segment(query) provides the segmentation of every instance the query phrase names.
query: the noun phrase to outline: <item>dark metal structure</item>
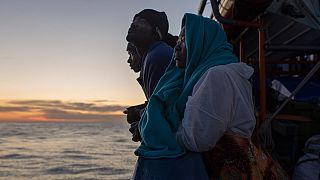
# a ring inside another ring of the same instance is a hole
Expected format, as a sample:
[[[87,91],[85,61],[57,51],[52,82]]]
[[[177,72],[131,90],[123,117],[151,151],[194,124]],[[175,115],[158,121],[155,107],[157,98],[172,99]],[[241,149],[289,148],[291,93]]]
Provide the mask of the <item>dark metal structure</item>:
[[[304,140],[312,134],[320,132],[320,120],[298,115],[281,113],[282,110],[307,82],[313,76],[320,76],[319,70],[320,66],[320,2],[312,0],[287,0],[283,1],[273,0],[210,0],[212,11],[212,17],[222,24],[229,38],[230,42],[232,42],[241,61],[251,64],[254,68],[258,75],[259,91],[258,95],[259,103],[255,105],[259,112],[257,127],[258,130],[263,122],[271,124],[271,120],[275,119],[277,121],[272,121],[272,131],[279,135],[279,139],[292,140],[291,146],[284,146],[285,143],[278,145],[278,151],[283,151],[282,156],[278,158],[286,163],[294,164],[301,151],[300,147]],[[303,74],[302,71],[292,71],[291,77],[299,76],[303,79],[292,92],[291,96],[281,105],[273,113],[267,110],[267,77],[273,69],[268,66],[280,65],[279,64],[291,65],[300,64],[306,64],[310,65],[307,73]],[[207,0],[202,0],[198,10],[198,14],[202,15],[207,4]],[[271,136],[264,139],[266,144],[273,143],[271,133],[265,136]],[[305,56],[315,57],[308,60],[303,60]],[[299,136],[305,137],[301,142]],[[252,7],[253,11],[247,11]],[[292,135],[293,129],[295,130]]]

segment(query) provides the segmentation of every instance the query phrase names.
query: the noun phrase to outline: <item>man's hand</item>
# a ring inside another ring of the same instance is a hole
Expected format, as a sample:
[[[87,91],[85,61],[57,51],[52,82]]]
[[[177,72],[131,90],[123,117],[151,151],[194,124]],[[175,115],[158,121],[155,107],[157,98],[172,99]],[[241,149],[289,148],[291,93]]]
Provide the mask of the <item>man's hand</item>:
[[[135,121],[137,122],[134,122],[130,124],[130,128],[129,130],[132,134],[132,141],[137,142],[141,141],[142,140],[140,134],[138,126],[139,122],[140,121]]]
[[[143,108],[145,108],[145,107],[147,103],[143,103],[145,104],[141,104],[134,106],[129,107],[122,113],[127,114],[127,122],[130,124],[134,122],[136,122],[140,120],[140,113]]]
[[[141,141],[142,140],[140,134],[138,126],[141,116],[140,117],[141,110],[145,108],[147,104],[147,100],[144,104],[140,104],[135,106],[128,107],[123,113],[127,115],[127,121],[130,125],[129,131],[132,133],[132,140],[135,142]]]
[[[134,122],[136,122],[140,120],[140,110],[142,109],[130,108],[131,107],[127,108],[128,109],[124,111],[124,114],[127,114],[127,122],[130,124]]]

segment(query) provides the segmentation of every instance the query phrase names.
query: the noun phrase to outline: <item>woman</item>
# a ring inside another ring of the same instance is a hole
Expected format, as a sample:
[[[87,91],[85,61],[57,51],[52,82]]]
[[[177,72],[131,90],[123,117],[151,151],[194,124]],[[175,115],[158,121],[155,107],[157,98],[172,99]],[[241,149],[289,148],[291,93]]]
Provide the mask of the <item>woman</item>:
[[[251,175],[250,161],[248,156],[249,144],[251,135],[255,126],[254,108],[252,99],[251,86],[248,80],[253,72],[252,68],[243,63],[228,63],[209,67],[197,81],[193,88],[193,90],[187,101],[183,119],[181,125],[176,133],[176,137],[179,144],[186,149],[197,152],[204,152],[204,159],[210,178],[237,179],[250,179]],[[175,53],[176,66],[180,68],[188,68],[188,57],[193,56],[187,51],[190,40],[186,41],[187,30],[183,26]],[[217,43],[211,52],[211,58],[205,62],[199,61],[203,64],[210,64],[211,61],[224,61],[224,58],[235,59],[232,57],[225,57],[232,54],[226,49],[230,49],[224,39],[218,40],[220,38],[225,36],[219,35],[212,40]],[[223,57],[219,59],[219,54]],[[213,28],[217,29],[219,26]]]
[[[227,179],[233,178],[244,179],[249,179],[253,177],[250,166],[253,161],[249,161],[249,140],[255,125],[250,84],[247,79],[252,75],[253,69],[242,63],[238,63],[238,59],[233,55],[231,45],[227,42],[225,34],[218,23],[210,19],[191,14],[185,14],[182,23],[182,30],[175,51],[174,59],[167,69],[165,74],[161,79],[151,97],[139,124],[139,128],[142,139],[141,145],[134,153],[139,156],[134,178],[139,179],[212,179],[218,178]],[[208,173],[204,169],[201,152],[206,152],[204,159]],[[221,153],[219,157],[215,157],[215,152]]]

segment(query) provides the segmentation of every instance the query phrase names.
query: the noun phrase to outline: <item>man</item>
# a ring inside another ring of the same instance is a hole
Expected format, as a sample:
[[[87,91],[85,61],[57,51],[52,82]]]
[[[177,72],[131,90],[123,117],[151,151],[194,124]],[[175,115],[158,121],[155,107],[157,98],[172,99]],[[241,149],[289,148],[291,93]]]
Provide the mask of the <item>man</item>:
[[[171,60],[173,53],[173,48],[168,45],[163,41],[168,41],[170,36],[168,33],[169,26],[166,14],[164,12],[160,12],[150,9],[145,9],[139,13],[135,15],[130,27],[126,38],[128,42],[132,43],[136,47],[138,54],[142,57],[141,62],[141,69],[140,74],[142,87],[147,99],[148,100],[152,94],[158,82],[164,73],[166,68],[169,64]],[[138,131],[138,121],[141,119],[136,116],[131,118],[137,111],[132,111],[128,108],[126,112],[127,114],[127,120],[131,125],[130,131],[133,135],[132,140],[137,141],[142,140]]]
[[[131,43],[129,42],[127,45],[126,51],[128,52],[129,57],[127,61],[128,62],[131,69],[136,73],[140,72],[141,70],[141,57],[137,51],[135,46]]]
[[[150,9],[146,9],[135,15],[132,23],[130,27],[126,38],[128,42],[130,42],[136,46],[138,52],[142,58],[142,65],[140,75],[142,79],[142,84],[145,95],[149,99],[159,80],[163,76],[164,72],[170,61],[173,54],[173,49],[163,41],[167,38],[168,34],[168,29],[169,27],[167,17],[164,12],[160,12]]]
[[[147,100],[145,103],[133,106],[128,107],[124,112],[124,114],[127,114],[127,120],[128,122],[131,126],[130,131],[133,135],[132,140],[136,142],[140,140],[140,137],[139,132],[136,128],[138,124],[140,117],[141,112],[145,107],[147,103]],[[127,61],[128,62],[131,69],[136,73],[140,72],[141,70],[141,57],[137,51],[136,47],[131,43],[129,42],[127,45],[126,51],[128,52],[129,57]],[[137,79],[138,83],[143,87],[141,78],[140,75]]]

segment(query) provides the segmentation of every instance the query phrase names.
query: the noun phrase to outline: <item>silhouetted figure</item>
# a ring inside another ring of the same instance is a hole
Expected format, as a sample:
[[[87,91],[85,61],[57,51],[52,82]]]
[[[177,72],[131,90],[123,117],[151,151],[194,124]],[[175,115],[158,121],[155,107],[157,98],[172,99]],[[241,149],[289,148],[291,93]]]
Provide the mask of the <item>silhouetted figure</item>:
[[[136,73],[140,72],[141,70],[141,57],[137,51],[136,47],[131,43],[129,42],[127,45],[126,51],[128,52],[129,57],[127,61],[128,62],[131,69]]]
[[[147,100],[145,103],[133,106],[128,107],[124,112],[127,116],[127,121],[130,125],[131,126],[129,130],[133,135],[132,138],[133,141],[137,142],[141,139],[140,138],[139,132],[137,127],[138,125],[138,123],[141,117],[141,114],[147,103]],[[141,63],[142,58],[141,57],[137,51],[136,47],[131,43],[129,42],[127,45],[126,51],[128,52],[129,57],[127,61],[128,62],[131,69],[136,73],[140,72],[141,70]],[[141,78],[140,75],[137,79],[138,83],[143,87]]]
[[[140,74],[143,84],[143,89],[148,100],[153,91],[159,80],[163,75],[165,70],[171,59],[173,53],[173,49],[167,44],[162,41],[165,39],[167,39],[169,26],[166,14],[164,12],[160,12],[150,9],[146,9],[135,15],[132,23],[128,31],[127,41],[133,43],[137,48],[138,52],[142,57],[142,68]]]
[[[128,31],[126,39],[136,47],[137,53],[141,58],[141,67],[140,76],[138,80],[142,87],[147,99],[148,100],[152,94],[158,82],[164,73],[168,65],[171,60],[173,53],[173,49],[174,48],[170,47],[175,45],[177,37],[175,37],[168,33],[169,26],[166,14],[164,12],[160,12],[150,9],[145,9],[134,16],[133,21]],[[133,135],[132,140],[137,141],[141,140],[139,132],[138,125],[142,111],[137,111],[137,107],[133,108],[129,107],[126,112],[127,114],[127,120],[131,126],[130,131]],[[137,106],[141,108],[142,104]]]

